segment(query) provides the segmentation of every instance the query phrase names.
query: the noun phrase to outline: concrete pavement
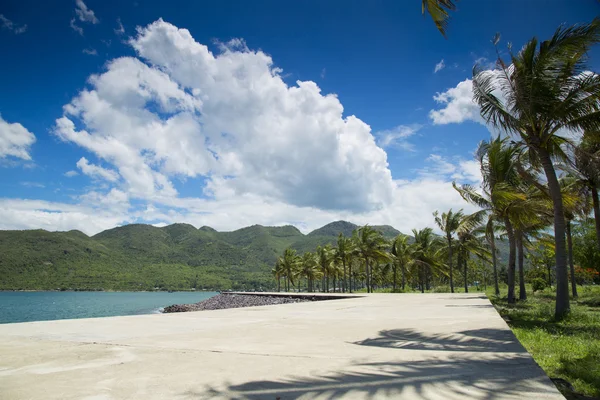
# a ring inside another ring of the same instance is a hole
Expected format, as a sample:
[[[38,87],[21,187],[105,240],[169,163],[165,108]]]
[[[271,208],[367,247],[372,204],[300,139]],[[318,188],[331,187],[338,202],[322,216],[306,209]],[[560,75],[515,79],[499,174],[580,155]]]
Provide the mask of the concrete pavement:
[[[519,343],[485,296],[474,294],[373,294],[355,298],[237,309],[170,314],[36,322],[0,325],[0,399],[266,399],[270,400],[307,399],[563,399],[556,388]]]

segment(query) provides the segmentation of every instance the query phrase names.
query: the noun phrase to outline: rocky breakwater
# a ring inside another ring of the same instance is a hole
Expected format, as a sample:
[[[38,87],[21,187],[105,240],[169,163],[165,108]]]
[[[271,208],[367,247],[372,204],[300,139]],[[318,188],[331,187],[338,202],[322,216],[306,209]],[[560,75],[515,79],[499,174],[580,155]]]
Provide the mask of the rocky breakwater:
[[[169,313],[195,311],[214,310],[234,308],[239,308],[257,306],[272,305],[304,302],[313,301],[313,298],[300,298],[276,297],[257,295],[223,294],[223,293],[197,303],[191,304],[186,304],[172,305],[164,308],[164,313]]]

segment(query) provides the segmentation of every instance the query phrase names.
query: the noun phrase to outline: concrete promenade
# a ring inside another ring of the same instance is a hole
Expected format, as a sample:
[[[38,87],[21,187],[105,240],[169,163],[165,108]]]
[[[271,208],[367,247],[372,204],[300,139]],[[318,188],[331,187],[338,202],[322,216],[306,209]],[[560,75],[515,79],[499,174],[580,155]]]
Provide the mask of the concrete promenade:
[[[263,399],[272,400],[307,399],[563,399],[549,379],[519,343],[485,296],[477,294],[374,294],[355,298],[237,309],[170,314],[36,322],[0,325],[0,399]]]

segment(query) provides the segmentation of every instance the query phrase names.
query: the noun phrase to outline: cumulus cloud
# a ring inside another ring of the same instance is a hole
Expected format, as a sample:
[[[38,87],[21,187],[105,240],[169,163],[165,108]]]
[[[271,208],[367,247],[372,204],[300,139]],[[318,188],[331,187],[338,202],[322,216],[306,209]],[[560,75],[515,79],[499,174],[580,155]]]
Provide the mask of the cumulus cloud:
[[[74,170],[71,170],[66,172],[65,171],[64,176],[65,176],[70,178],[76,176],[80,175],[79,174],[78,172]]]
[[[114,171],[92,164],[83,156],[76,164],[78,168],[82,171],[82,173],[93,178],[101,179],[106,180],[111,182],[115,182],[119,180],[119,175]]]
[[[436,64],[434,69],[434,73],[436,73],[440,71],[445,68],[444,58],[441,61]]]
[[[444,92],[438,93],[434,96],[434,100],[444,107],[437,110],[430,110],[429,115],[435,125],[439,125],[453,123],[461,123],[469,120],[481,123],[484,123],[480,115],[479,106],[473,100],[473,87],[471,78],[458,83],[456,87],[451,88]]]
[[[31,157],[29,153],[31,145],[36,141],[35,135],[27,130],[24,126],[19,123],[7,123],[0,114],[0,159],[8,157],[13,157],[25,160],[31,160]]]
[[[414,145],[406,140],[409,137],[413,136],[422,127],[419,125],[412,125],[408,126],[404,125],[400,125],[392,129],[380,131],[375,133],[378,145],[383,148],[388,148],[393,147],[403,149],[409,151],[414,151]]]
[[[263,52],[248,50],[243,43],[227,43],[219,54],[213,54],[206,46],[195,41],[188,31],[159,20],[143,29],[130,42],[143,60],[125,57],[109,62],[107,72],[90,77],[91,88],[83,91],[65,107],[65,116],[57,120],[56,131],[58,136],[88,149],[118,169],[132,195],[146,199],[177,195],[171,181],[175,177],[207,177],[205,193],[216,199],[235,195],[254,194],[300,206],[361,211],[379,208],[391,201],[393,186],[385,152],[377,146],[369,126],[355,116],[342,117],[343,107],[335,95],[323,95],[315,82],[300,81],[289,87],[281,78],[270,57]],[[76,123],[85,126],[86,130],[76,130]]]
[[[467,207],[450,183],[458,173],[471,180],[463,160],[445,160],[455,166],[439,174],[419,174],[412,180],[394,180],[387,164],[387,155],[381,146],[399,146],[418,130],[418,126],[402,126],[374,135],[368,125],[356,116],[344,116],[342,104],[334,94],[325,94],[313,81],[298,81],[293,85],[285,84],[270,55],[249,49],[241,39],[222,44],[216,54],[194,39],[188,31],[159,20],[139,30],[129,42],[136,52],[137,57],[123,57],[108,62],[104,71],[89,78],[87,87],[64,106],[64,114],[56,120],[53,132],[61,140],[75,144],[96,156],[99,161],[93,165],[83,156],[76,165],[82,173],[96,180],[89,191],[76,197],[77,205],[27,200],[0,200],[0,227],[21,228],[81,229],[90,234],[131,221],[157,224],[187,222],[197,226],[208,225],[220,230],[230,230],[253,224],[273,225],[294,224],[305,232],[341,218],[355,223],[390,224],[404,231],[433,225],[431,214],[436,209]],[[175,188],[175,181],[198,186],[199,197],[182,197]]]
[[[421,177],[425,179],[439,179],[479,185],[482,179],[479,161],[473,160],[466,160],[459,157],[450,158],[442,156],[438,154],[430,154],[426,160],[428,165],[415,171]]]
[[[0,14],[0,24],[2,28],[10,31],[17,35],[26,32],[27,28],[27,24],[20,25],[20,26],[7,18],[2,14]]]
[[[84,22],[88,22],[94,24],[98,24],[99,22],[98,18],[95,15],[94,11],[93,11],[87,7],[83,0],[75,0],[76,5],[75,12],[80,21]]]

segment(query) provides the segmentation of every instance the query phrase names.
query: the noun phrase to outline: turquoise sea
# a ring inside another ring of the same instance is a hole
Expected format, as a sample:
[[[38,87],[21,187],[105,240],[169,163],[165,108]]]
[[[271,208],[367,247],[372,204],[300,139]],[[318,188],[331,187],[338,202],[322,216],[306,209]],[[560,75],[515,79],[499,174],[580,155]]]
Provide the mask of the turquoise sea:
[[[49,320],[83,318],[159,313],[163,307],[175,304],[195,303],[218,294],[214,292],[73,292],[0,292],[0,323],[8,323]]]

